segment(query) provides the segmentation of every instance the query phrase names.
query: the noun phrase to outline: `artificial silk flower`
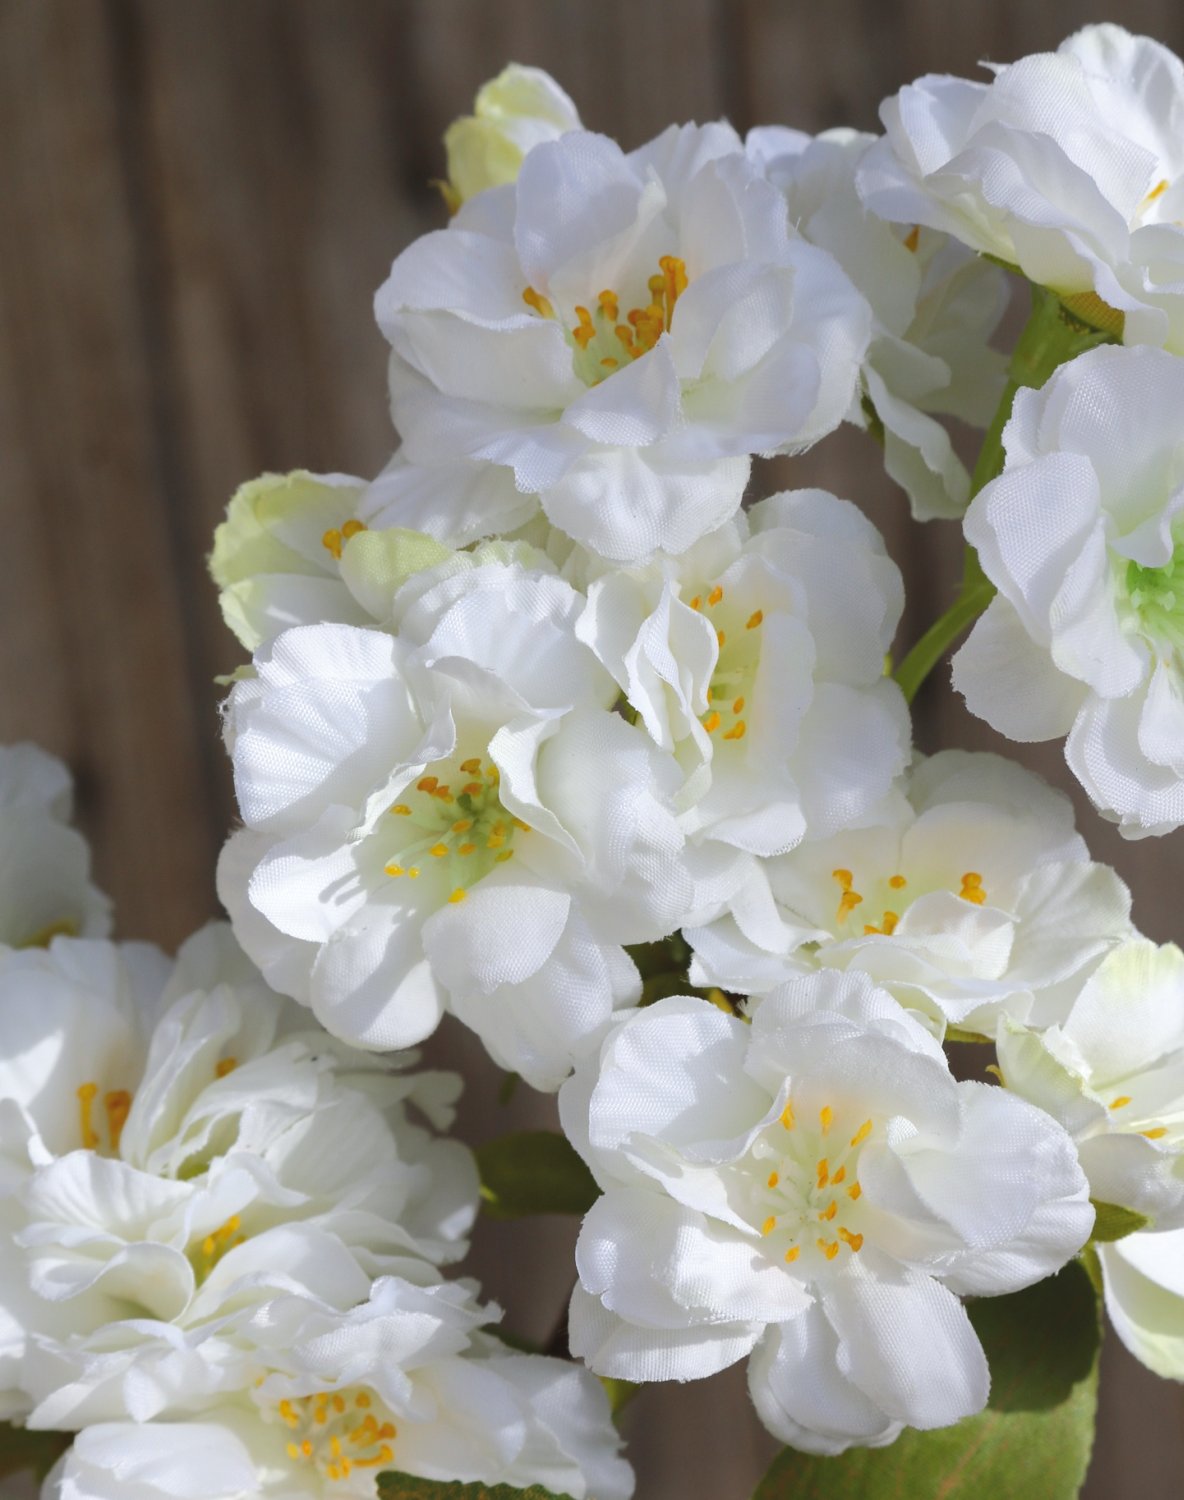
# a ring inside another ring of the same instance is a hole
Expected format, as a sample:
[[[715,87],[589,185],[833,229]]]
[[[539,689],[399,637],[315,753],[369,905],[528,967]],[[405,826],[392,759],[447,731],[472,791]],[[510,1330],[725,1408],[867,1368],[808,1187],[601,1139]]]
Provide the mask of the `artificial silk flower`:
[[[727,913],[686,934],[694,949],[691,980],[755,996],[769,991],[789,974],[823,968],[863,971],[941,1034],[947,1025],[993,1036],[1001,1012],[1043,1027],[1061,1018],[1081,981],[1110,949],[1131,933],[1129,892],[1110,867],[1092,862],[1074,827],[1070,801],[1032,773],[994,754],[946,751],[914,763],[895,814],[870,828],[850,828],[750,867],[748,881],[731,897]]]
[[[1105,1305],[1112,1327],[1131,1354],[1156,1374],[1177,1381],[1184,1380],[1184,1227],[1166,1233],[1142,1231],[1097,1247],[1103,1275]]]
[[[226,520],[217,528],[210,566],[226,624],[252,653],[292,626],[333,622],[363,625],[389,622],[397,590],[415,573],[446,565],[459,569],[492,561],[523,561],[552,572],[557,570],[540,549],[497,540],[474,546],[484,534],[464,524],[462,510],[506,523],[530,520],[511,484],[519,513],[497,516],[489,475],[504,472],[473,464],[436,466],[425,485],[424,471],[414,469],[397,457],[371,486],[342,476],[318,476],[303,472],[263,476],[241,487],[229,503]],[[452,549],[459,546],[473,549],[457,556]]]
[[[858,425],[882,430],[885,470],[908,494],[914,516],[920,520],[961,515],[969,497],[969,477],[937,415],[951,416],[981,427],[988,425],[1003,390],[1005,356],[988,345],[1009,300],[1004,272],[946,235],[915,224],[893,225],[866,210],[855,189],[855,174],[876,137],[847,128],[834,129],[815,136],[782,127],[763,127],[748,133],[746,148],[785,197],[791,221],[808,241],[830,251],[871,306],[874,332],[863,363],[859,390],[848,416]]]
[[[858,181],[865,204],[888,220],[943,229],[972,248],[1016,266],[1033,281],[1072,299],[1087,318],[1124,329],[1124,340],[1184,351],[1184,65],[1167,47],[1111,24],[1085,27],[1053,53],[1029,56],[997,69],[989,84],[928,74],[880,106],[886,137],[867,154]]]
[[[514,182],[527,153],[535,146],[582,127],[575,104],[554,78],[542,69],[511,63],[498,76],[484,84],[475,97],[473,115],[456,119],[444,135],[448,176],[445,194],[453,210],[484,189]]]
[[[826,973],[786,983],[763,1002],[750,1025],[698,999],[666,998],[620,1022],[560,1093],[564,1129],[592,1170],[603,1193],[584,1220],[575,1254],[579,1278],[570,1309],[571,1349],[600,1374],[635,1380],[696,1380],[750,1355],[749,1388],[761,1419],[782,1441],[818,1454],[890,1442],[904,1427],[943,1427],[983,1407],[990,1382],[984,1353],[958,1298],[1011,1292],[1055,1272],[1087,1239],[1094,1217],[1072,1141],[1050,1117],[1000,1088],[954,1081],[938,1043],[863,975]]]
[[[1184,1228],[1184,953],[1174,945],[1159,946],[1137,937],[1113,950],[1087,980],[1063,1021],[1039,1033],[1004,1017],[996,1044],[1005,1085],[1056,1118],[1074,1136],[1094,1201],[1126,1207],[1150,1219],[1157,1229]]]
[[[331,1031],[362,1047],[392,1048],[420,1040],[434,1029],[447,1002],[501,1062],[541,1088],[557,1088],[578,1049],[595,1045],[614,1008],[637,997],[637,972],[620,945],[658,939],[678,926],[694,894],[673,802],[683,778],[674,759],[611,709],[617,686],[574,632],[585,598],[553,574],[515,561],[480,564],[462,557],[411,578],[391,606],[396,633],[328,624],[288,630],[255,658],[256,678],[235,685],[226,721],[244,830],[232,837],[220,866],[220,890],[244,945],[276,985],[308,1004]]]
[[[105,936],[110,929],[110,902],[90,881],[90,850],[84,838],[67,824],[72,814],[72,782],[63,763],[29,742],[0,746],[0,944],[12,947],[42,946],[59,934],[93,937]]]
[[[831,256],[794,236],[781,198],[749,160],[730,126],[676,127],[628,155],[604,136],[575,131],[529,152],[515,183],[480,194],[461,209],[448,229],[426,235],[400,254],[376,300],[378,322],[391,343],[391,407],[407,459],[428,468],[446,454],[510,468],[518,491],[538,496],[550,522],[612,562],[639,562],[659,550],[680,553],[737,512],[753,454],[802,449],[835,428],[849,408],[871,328],[867,305]]]
[[[0,1368],[9,1394],[24,1383],[30,1346],[87,1348],[91,1339],[137,1344],[141,1319],[176,1329],[203,1324],[253,1283],[299,1260],[337,1251],[364,1277],[417,1257],[444,1262],[463,1255],[476,1207],[476,1175],[471,1155],[460,1143],[439,1140],[407,1116],[409,1102],[437,1125],[449,1123],[460,1080],[450,1075],[388,1073],[305,1024],[304,1013],[272,994],[222,926],[211,926],[186,943],[174,967],[151,947],[59,938],[46,950],[0,953],[0,1217],[7,1232],[0,1260]]]
[[[909,720],[900,691],[882,669],[904,603],[901,579],[877,531],[854,506],[816,489],[773,495],[677,558],[607,573],[588,586],[588,606],[576,627],[625,693],[628,706],[659,747],[675,753],[688,776],[680,797],[684,829],[697,846],[712,841],[760,856],[781,855],[809,834],[818,838],[865,820],[879,810],[909,756]]]
[[[434,1480],[542,1487],[581,1500],[627,1500],[634,1485],[599,1381],[567,1361],[513,1352],[485,1330],[499,1312],[476,1302],[471,1290],[460,1284],[428,1284],[384,1276],[351,1308],[301,1290],[279,1294],[222,1329],[217,1338],[240,1351],[243,1380],[237,1389],[220,1392],[190,1412],[166,1410],[156,1421],[132,1422],[112,1419],[83,1431],[43,1493],[49,1500],[125,1500],[131,1480],[144,1500],[244,1500],[248,1497],[376,1497],[376,1474],[390,1469]]]
[[[1004,435],[1005,469],[971,504],[965,520],[966,536],[998,593],[954,660],[954,682],[972,711],[1012,739],[1027,741],[1067,736],[1066,760],[1098,809],[1129,838],[1166,833],[1184,823],[1184,454],[1179,417],[1184,407],[1184,361],[1155,349],[1093,349],[1057,370],[1042,390],[1020,390]]]

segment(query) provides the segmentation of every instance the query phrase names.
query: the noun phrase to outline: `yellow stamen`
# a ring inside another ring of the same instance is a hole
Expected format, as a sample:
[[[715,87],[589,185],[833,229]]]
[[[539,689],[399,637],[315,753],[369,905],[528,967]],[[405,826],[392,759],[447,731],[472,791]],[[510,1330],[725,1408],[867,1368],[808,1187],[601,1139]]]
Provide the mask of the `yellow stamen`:
[[[347,541],[357,535],[367,530],[366,524],[357,519],[351,519],[346,521],[341,529],[342,538]]]
[[[774,1171],[771,1172],[767,1181],[767,1186],[771,1189],[776,1187],[780,1180],[778,1172]]]
[[[732,704],[732,712],[738,714],[742,712],[745,706],[745,698],[741,696],[735,699]]]
[[[434,857],[438,858],[443,857],[449,853],[448,846],[442,843],[437,843],[430,848],[429,853]]]
[[[80,1105],[80,1123],[83,1149],[94,1150],[100,1145],[100,1139],[92,1124],[91,1113],[94,1101],[98,1093],[98,1085],[93,1082],[86,1082],[78,1088],[77,1095]]]
[[[765,1237],[772,1232],[776,1224],[776,1220],[775,1216],[768,1216],[762,1224],[761,1233]]]
[[[853,875],[851,871],[847,869],[839,868],[832,871],[832,877],[840,886],[841,890],[845,892],[850,890],[853,883]]]
[[[829,1162],[827,1158],[821,1158],[816,1165],[816,1185],[818,1189],[824,1188],[827,1184],[829,1180]]]
[[[726,642],[726,633],[721,630],[717,630],[717,640],[718,646],[722,649]]]
[[[912,252],[916,253],[919,243],[920,225],[915,225],[903,241],[905,248]]]
[[[906,878],[901,874],[895,874],[887,881],[891,889],[898,890],[903,889],[907,884]]]
[[[113,1152],[118,1152],[122,1131],[130,1112],[132,1100],[131,1094],[125,1090],[110,1091],[105,1097],[104,1104],[107,1116],[110,1145]]]
[[[433,792],[438,784],[438,779],[434,776],[430,775],[426,775],[417,782],[417,790],[429,793]]]
[[[600,292],[598,296],[598,307],[607,320],[615,324],[619,318],[619,300],[617,294],[609,288]]]
[[[576,306],[575,311],[578,321],[578,325],[572,332],[572,336],[581,349],[586,349],[589,343],[595,338],[596,330],[587,307]]]
[[[327,549],[336,561],[341,559],[343,543],[341,531],[336,528],[331,528],[323,533],[321,540],[323,548]]]
[[[471,776],[479,773],[481,768],[481,761],[479,757],[472,757],[459,764],[459,769],[464,773]]]
[[[824,1134],[828,1132],[833,1122],[833,1111],[830,1106],[824,1106],[820,1111],[820,1117],[821,1129]]]
[[[835,1218],[837,1211],[837,1203],[832,1199],[827,1208],[819,1212],[818,1216],[820,1220],[829,1221]]]
[[[1162,1138],[1167,1135],[1167,1128],[1160,1126],[1140,1132],[1144,1137],[1150,1140],[1157,1140]]]
[[[851,1139],[850,1144],[853,1147],[859,1146],[870,1134],[873,1128],[873,1123],[870,1118],[863,1123],[855,1134]]]
[[[982,875],[976,872],[966,872],[961,878],[961,888],[959,892],[960,897],[975,905],[984,905],[987,899],[986,893],[982,889]]]
[[[722,586],[716,585],[711,591],[708,596],[708,606],[712,607],[719,603],[725,595]]]
[[[781,1125],[788,1130],[792,1130],[796,1123],[793,1109],[791,1101],[787,1101],[780,1116]]]
[[[846,1175],[845,1166],[840,1166],[838,1170],[833,1174],[831,1181],[836,1186],[842,1183],[845,1179]]]
[[[464,888],[455,888],[448,898],[449,904],[457,904],[466,899],[466,892]]]
[[[231,1056],[220,1060],[216,1065],[215,1070],[215,1075],[219,1080],[225,1077],[237,1068],[237,1060]]]
[[[411,810],[409,806],[405,804],[399,803],[392,806],[389,810],[392,815],[403,816],[411,816]]]
[[[411,867],[407,870],[407,874],[410,879],[416,879],[420,876],[420,871],[418,867]]]
[[[1169,183],[1167,179],[1161,179],[1146,195],[1144,199],[1145,204],[1153,202],[1161,196],[1169,188]]]
[[[514,851],[510,849],[497,854],[495,857],[495,862],[505,862],[512,858]]]
[[[819,1249],[822,1250],[828,1261],[832,1260],[838,1255],[840,1247],[838,1241],[829,1242],[824,1239],[819,1238],[816,1242]]]
[[[403,867],[396,863],[391,863],[384,866],[384,873],[391,877],[397,877],[402,876],[405,872]]]
[[[709,734],[713,733],[718,729],[721,722],[721,717],[718,711],[712,710],[703,720],[703,726]]]
[[[472,854],[476,850],[476,845],[470,842],[466,842],[458,847],[457,853],[462,856],[467,856]]]
[[[469,818],[456,820],[452,825],[452,831],[456,833],[462,833],[467,831],[472,828],[474,819]]]
[[[757,609],[748,619],[746,623],[746,629],[750,630],[758,628],[763,623],[763,610]]]
[[[1131,1096],[1123,1095],[1114,1099],[1108,1106],[1110,1110],[1117,1110],[1128,1106],[1132,1101]]]
[[[858,905],[864,900],[861,894],[852,890],[844,890],[837,911],[837,921],[841,922],[845,920]]]
[[[737,741],[743,738],[746,733],[746,724],[744,720],[738,720],[732,728],[724,733],[723,738],[726,741]]]
[[[784,1259],[788,1263],[792,1264],[800,1257],[800,1247],[795,1245],[790,1247],[785,1253]]]
[[[863,1235],[860,1233],[854,1233],[840,1226],[836,1232],[841,1240],[849,1246],[852,1251],[857,1253],[862,1247],[863,1243]]]
[[[690,608],[695,611],[700,611],[702,603],[701,596],[697,595],[690,600],[689,605]]]
[[[858,1182],[854,1182],[847,1190],[848,1197],[853,1201],[857,1201],[861,1197],[862,1191],[861,1186]]]
[[[555,318],[554,309],[549,300],[529,285],[522,294],[523,300],[530,308],[540,315],[546,318]]]

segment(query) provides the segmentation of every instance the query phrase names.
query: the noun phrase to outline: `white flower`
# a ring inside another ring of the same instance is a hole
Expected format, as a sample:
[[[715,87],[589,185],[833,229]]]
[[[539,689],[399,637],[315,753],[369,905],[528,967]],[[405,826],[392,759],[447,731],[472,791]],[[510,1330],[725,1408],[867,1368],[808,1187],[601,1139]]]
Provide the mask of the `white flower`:
[[[442,454],[507,467],[522,494],[538,494],[550,522],[610,560],[640,562],[659,549],[677,554],[736,513],[749,472],[750,455],[803,447],[836,428],[850,404],[869,333],[870,311],[831,256],[794,237],[782,199],[750,163],[729,126],[675,127],[628,156],[603,136],[577,131],[531,150],[515,183],[480,194],[461,209],[449,228],[422,237],[401,254],[375,300],[378,319],[393,348],[390,372],[392,413],[408,459],[429,468]]]
[[[965,533],[998,593],[954,661],[954,681],[973,712],[1014,740],[1043,740],[1068,734],[1065,759],[1100,811],[1130,837],[1165,833],[1184,823],[1184,454],[1179,423],[1184,406],[1184,361],[1153,349],[1098,348],[1064,365],[1041,390],[1021,390],[1004,434],[1005,470],[970,505]]]
[[[265,475],[240,487],[230,502],[226,519],[216,530],[210,572],[219,589],[223,619],[242,644],[252,653],[292,626],[330,622],[367,625],[389,621],[396,592],[413,574],[446,564],[456,570],[491,560],[526,560],[552,571],[545,554],[529,546],[494,541],[457,556],[452,547],[468,547],[491,531],[513,530],[529,520],[535,508],[533,498],[526,504],[509,483],[514,509],[500,508],[496,477],[506,471],[477,464],[440,464],[427,471],[410,466],[398,454],[371,485],[341,476],[320,476],[298,471],[285,475]]]
[[[1074,1136],[1094,1201],[1126,1207],[1149,1218],[1159,1230],[1184,1227],[1184,954],[1174,944],[1161,947],[1139,937],[1116,948],[1090,976],[1062,1023],[1038,1033],[1004,1017],[996,1045],[1006,1085],[1056,1118]]]
[[[822,967],[862,971],[941,1032],[947,1024],[992,1035],[1001,1010],[1042,1027],[1060,1019],[1078,983],[1110,948],[1130,933],[1130,894],[1110,867],[1090,862],[1067,798],[1024,769],[993,754],[946,751],[914,764],[898,814],[878,826],[844,831],[758,865],[748,884],[731,898],[729,914],[686,934],[695,951],[692,981],[760,995],[791,973]]]
[[[57,934],[102,937],[110,930],[110,901],[90,882],[90,851],[83,837],[67,825],[72,811],[72,787],[69,773],[59,760],[30,743],[0,746],[0,944],[18,947],[45,945]]]
[[[460,1081],[449,1075],[389,1075],[304,1024],[304,1014],[270,992],[221,926],[210,927],[186,943],[173,970],[149,947],[58,938],[48,950],[0,953],[0,1216],[11,1238],[0,1255],[1,1367],[8,1388],[25,1383],[30,1339],[46,1351],[59,1344],[80,1353],[91,1339],[138,1342],[137,1318],[177,1327],[200,1325],[255,1278],[289,1273],[302,1258],[343,1257],[359,1280],[422,1255],[438,1262],[460,1257],[476,1208],[476,1174],[470,1152],[457,1143],[437,1140],[407,1117],[406,1102],[414,1102],[438,1124],[448,1123]]]
[[[447,197],[454,208],[486,188],[513,182],[529,149],[581,126],[575,105],[557,82],[542,69],[511,63],[495,78],[485,83],[476,95],[473,115],[455,120],[443,137],[448,161]]]
[[[1055,54],[1037,54],[997,69],[990,84],[928,74],[880,107],[887,137],[868,154],[858,180],[865,203],[886,219],[943,229],[972,248],[1018,266],[1032,281],[1071,297],[1084,295],[1083,312],[1106,315],[1088,295],[1125,314],[1125,340],[1184,349],[1184,65],[1160,43],[1108,24],[1087,27],[1065,41]]]
[[[430,1034],[447,1001],[500,1061],[543,1089],[557,1087],[579,1048],[595,1045],[614,1008],[638,995],[636,970],[619,945],[661,938],[678,926],[691,901],[691,878],[681,860],[684,840],[671,805],[681,779],[677,764],[610,709],[617,688],[573,631],[585,599],[566,583],[538,568],[461,558],[410,579],[392,605],[397,634],[330,624],[289,630],[255,658],[257,678],[237,684],[230,699],[228,727],[244,830],[232,838],[223,857],[219,886],[242,941],[276,986],[304,1001],[333,1032],[370,1049],[404,1046]]]
[[[801,490],[769,498],[677,559],[659,559],[644,569],[614,571],[592,582],[578,630],[618,682],[641,723],[661,748],[676,752],[689,777],[680,798],[684,828],[698,845],[710,840],[761,856],[779,855],[810,835],[823,836],[865,819],[881,805],[909,754],[909,720],[900,691],[882,670],[903,603],[902,583],[877,531],[853,506],[819,490]]]
[[[961,515],[969,496],[969,477],[937,415],[952,416],[985,428],[1004,388],[1004,356],[987,344],[1008,302],[1005,273],[943,234],[914,225],[892,225],[866,210],[855,191],[855,173],[876,138],[844,127],[813,136],[782,127],[765,127],[748,133],[747,149],[786,198],[791,220],[808,241],[830,252],[870,304],[874,318],[872,339],[862,369],[861,393],[848,417],[863,427],[876,420],[882,426],[886,472],[906,491],[917,519]]]
[[[1103,1273],[1105,1305],[1112,1326],[1128,1350],[1154,1373],[1168,1379],[1184,1380],[1184,1228],[1165,1233],[1139,1232],[1114,1243],[1097,1246]]]
[[[244,1377],[238,1389],[218,1393],[195,1408],[189,1420],[169,1421],[185,1408],[144,1423],[110,1420],[83,1431],[44,1493],[62,1500],[125,1500],[132,1479],[142,1500],[245,1500],[249,1497],[375,1497],[377,1473],[390,1469],[437,1480],[543,1487],[582,1500],[627,1500],[634,1484],[600,1384],[568,1361],[514,1353],[482,1329],[498,1312],[479,1306],[465,1286],[441,1283],[424,1286],[388,1276],[375,1283],[367,1299],[351,1309],[296,1291],[267,1301],[217,1336],[241,1350]]]
[[[599,1373],[637,1380],[700,1379],[750,1354],[749,1387],[761,1418],[780,1439],[811,1452],[836,1453],[852,1445],[890,1442],[903,1426],[944,1427],[984,1406],[989,1382],[986,1360],[958,1296],[1010,1292],[1051,1274],[1085,1242],[1094,1218],[1072,1142],[1050,1118],[1002,1089],[953,1080],[939,1045],[862,975],[821,974],[787,984],[764,1002],[750,1025],[697,999],[667,998],[621,1022],[604,1042],[598,1064],[586,1063],[559,1096],[564,1127],[604,1191],[583,1222],[576,1253],[579,1281],[571,1305],[571,1348]]]

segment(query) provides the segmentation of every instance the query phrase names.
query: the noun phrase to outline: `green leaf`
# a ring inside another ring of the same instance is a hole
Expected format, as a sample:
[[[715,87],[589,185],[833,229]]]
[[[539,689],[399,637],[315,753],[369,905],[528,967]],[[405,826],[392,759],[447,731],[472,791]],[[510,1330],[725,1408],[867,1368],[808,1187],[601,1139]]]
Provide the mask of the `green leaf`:
[[[967,1500],[1014,1497],[1030,1500],[1074,1500],[1083,1482],[1092,1449],[1101,1329],[1098,1302],[1085,1269],[1074,1261],[1055,1277],[1016,1294],[970,1302],[967,1309],[986,1351],[993,1379],[987,1410],[948,1428],[930,1432],[906,1430],[892,1446],[879,1449],[857,1449],[828,1460],[784,1449],[759,1485],[753,1500]]]
[[[1091,1200],[1095,1211],[1095,1223],[1091,1238],[1091,1243],[1112,1243],[1147,1227],[1152,1221],[1135,1211],[1121,1206]]]
[[[563,1135],[548,1131],[526,1131],[503,1136],[476,1149],[485,1210],[494,1217],[508,1218],[542,1213],[585,1214],[600,1193],[586,1165]]]
[[[28,1471],[39,1480],[43,1479],[72,1441],[73,1434],[54,1431],[33,1430],[8,1424],[0,1424],[0,1479]]]
[[[379,1500],[571,1500],[534,1485],[524,1490],[501,1484],[490,1486],[480,1482],[468,1484],[419,1478],[396,1472],[378,1474],[377,1481]]]

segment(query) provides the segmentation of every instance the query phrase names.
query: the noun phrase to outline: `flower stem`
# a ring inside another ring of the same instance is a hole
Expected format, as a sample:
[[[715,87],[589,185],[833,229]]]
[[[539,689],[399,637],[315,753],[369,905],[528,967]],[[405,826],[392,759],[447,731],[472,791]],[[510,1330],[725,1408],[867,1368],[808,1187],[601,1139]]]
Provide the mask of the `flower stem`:
[[[1095,327],[1069,312],[1055,292],[1032,285],[1032,311],[1013,352],[1003,393],[982,445],[971,479],[971,499],[1003,470],[1005,455],[1003,437],[1017,391],[1023,387],[1040,388],[1058,366],[1099,344],[1116,341],[1114,330]],[[975,549],[965,547],[962,582],[956,600],[911,648],[893,674],[910,704],[929,673],[988,605],[996,590],[983,571]]]

